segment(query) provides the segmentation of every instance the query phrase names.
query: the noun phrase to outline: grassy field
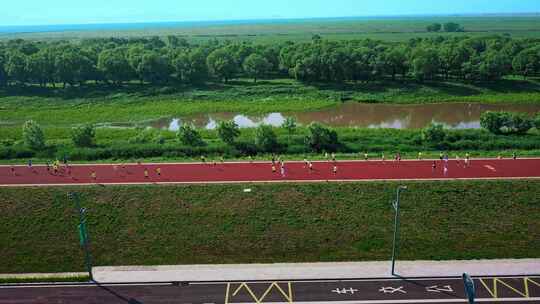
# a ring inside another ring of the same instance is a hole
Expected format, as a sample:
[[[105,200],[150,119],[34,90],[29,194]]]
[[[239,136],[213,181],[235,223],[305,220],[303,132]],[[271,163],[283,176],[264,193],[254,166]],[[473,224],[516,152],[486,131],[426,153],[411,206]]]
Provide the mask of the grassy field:
[[[274,112],[298,112],[322,109],[335,106],[344,100],[361,102],[409,104],[451,102],[514,103],[540,103],[540,84],[537,79],[529,80],[507,79],[493,84],[433,83],[424,84],[392,82],[361,84],[328,85],[308,84],[286,79],[261,81],[256,85],[248,80],[238,80],[229,84],[210,84],[200,87],[170,87],[158,88],[149,86],[129,85],[122,87],[112,87],[108,90],[95,86],[69,88],[65,90],[43,89],[35,87],[13,87],[0,92],[0,124],[21,126],[27,119],[32,119],[45,126],[75,125],[85,123],[133,123],[161,118],[212,112],[236,112],[246,114],[258,114]]]
[[[398,184],[391,182],[366,183],[221,185],[189,186],[158,186],[39,188],[0,188],[0,212],[2,216],[0,273],[83,271],[83,256],[78,242],[76,210],[65,194],[69,191],[79,191],[83,197],[83,205],[88,211],[88,224],[95,264],[100,265],[287,262],[384,260],[390,257],[393,226],[393,211],[390,204]],[[539,258],[540,249],[540,224],[536,218],[539,213],[540,181],[453,181],[449,182],[408,182],[409,189],[402,197],[401,230],[402,244],[398,259]],[[251,194],[242,192],[245,187],[252,188]]]
[[[0,35],[0,39],[68,39],[153,36],[180,35],[192,42],[199,42],[213,39],[253,41],[259,43],[273,43],[287,41],[305,41],[310,40],[313,34],[320,34],[323,38],[332,40],[351,39],[362,39],[366,38],[393,41],[405,41],[414,37],[459,36],[475,36],[497,34],[503,34],[518,38],[538,38],[540,34],[540,17],[532,15],[517,15],[515,16],[449,16],[427,17],[355,18],[343,18],[259,21],[220,23],[137,24],[127,28],[120,26],[112,26],[108,29],[95,30],[89,29],[76,31],[67,29],[62,31],[51,29],[40,33],[27,29],[22,33],[5,33]],[[453,22],[459,23],[465,27],[466,33],[426,33],[426,26],[435,22],[441,23]]]

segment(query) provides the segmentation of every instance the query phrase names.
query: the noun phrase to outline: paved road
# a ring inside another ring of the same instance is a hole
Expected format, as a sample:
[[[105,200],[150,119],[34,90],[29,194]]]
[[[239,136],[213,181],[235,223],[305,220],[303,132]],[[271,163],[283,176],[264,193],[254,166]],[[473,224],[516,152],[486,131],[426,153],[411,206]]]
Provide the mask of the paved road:
[[[123,285],[56,286],[30,287],[0,287],[0,304],[25,303],[29,304],[38,303],[76,303],[81,304],[98,303],[102,304],[123,303],[135,304],[140,303],[219,304],[250,303],[289,303],[312,304],[318,303],[339,304],[356,304],[427,303],[466,303],[463,284],[460,278],[432,279],[371,279],[340,281],[300,281],[213,283],[194,283],[186,285],[168,283],[148,285],[141,284]],[[474,278],[477,292],[477,302],[482,303],[540,303],[540,276],[531,276],[527,277],[498,277]]]
[[[442,171],[446,163],[436,160],[436,168],[432,167],[434,161],[403,161],[399,163],[392,161],[358,161],[314,162],[312,171],[302,162],[285,162],[284,177],[278,164],[275,173],[270,162],[258,162],[206,163],[142,164],[114,165],[110,164],[92,165],[77,165],[60,169],[56,174],[44,166],[37,166],[30,168],[23,166],[0,166],[0,186],[33,185],[94,184],[187,183],[270,182],[302,181],[379,180],[437,179],[524,178],[540,178],[540,158],[534,159],[502,160],[492,159],[472,160],[469,166],[465,167],[463,161],[450,160],[447,165],[448,170],[446,174]],[[162,171],[159,176],[156,172],[158,168]],[[148,178],[144,175],[145,168],[148,172]],[[333,172],[335,165],[338,172]],[[91,175],[95,171],[95,179]]]

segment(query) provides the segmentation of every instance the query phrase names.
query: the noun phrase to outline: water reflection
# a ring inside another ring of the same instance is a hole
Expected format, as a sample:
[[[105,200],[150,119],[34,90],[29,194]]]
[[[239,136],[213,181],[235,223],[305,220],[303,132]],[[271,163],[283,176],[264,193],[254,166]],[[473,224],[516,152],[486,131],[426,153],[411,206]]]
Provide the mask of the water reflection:
[[[432,122],[440,123],[449,128],[459,129],[480,128],[480,115],[486,111],[514,111],[534,114],[540,111],[540,104],[511,105],[491,104],[473,104],[459,103],[412,105],[369,104],[355,103],[345,103],[334,108],[308,112],[271,113],[263,115],[247,115],[236,113],[217,113],[194,115],[156,121],[150,125],[154,127],[176,131],[184,123],[189,123],[201,128],[216,129],[218,121],[227,120],[233,120],[242,128],[256,127],[262,124],[272,125],[277,127],[282,125],[287,117],[292,116],[296,118],[300,124],[306,125],[314,121],[331,126],[343,126],[373,128],[392,128],[397,129],[422,128]]]

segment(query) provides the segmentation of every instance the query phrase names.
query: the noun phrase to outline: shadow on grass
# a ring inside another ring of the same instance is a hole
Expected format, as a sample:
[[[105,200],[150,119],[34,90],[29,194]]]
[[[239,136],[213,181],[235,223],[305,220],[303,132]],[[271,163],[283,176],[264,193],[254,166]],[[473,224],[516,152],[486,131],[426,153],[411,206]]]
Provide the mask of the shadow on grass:
[[[389,80],[382,81],[364,82],[325,83],[321,82],[298,82],[289,78],[267,79],[258,80],[255,84],[251,79],[232,79],[226,83],[218,82],[208,82],[191,85],[174,82],[160,85],[146,84],[141,84],[137,82],[131,82],[120,85],[88,83],[82,86],[69,86],[65,88],[61,86],[51,87],[41,87],[33,85],[19,86],[11,86],[0,89],[0,97],[14,96],[29,97],[47,97],[67,100],[89,98],[117,98],[123,95],[130,95],[137,97],[169,96],[182,95],[193,97],[192,93],[198,98],[197,94],[205,91],[209,93],[216,92],[233,95],[246,95],[273,96],[277,94],[295,94],[318,93],[319,90],[344,95],[356,93],[373,94],[384,94],[392,91],[413,94],[428,94],[427,89],[453,96],[471,96],[478,95],[487,90],[496,93],[540,93],[540,82],[536,79],[523,80],[517,79],[505,79],[494,82],[486,82],[468,83],[444,81],[432,81],[421,83],[416,82],[410,79],[393,81]]]

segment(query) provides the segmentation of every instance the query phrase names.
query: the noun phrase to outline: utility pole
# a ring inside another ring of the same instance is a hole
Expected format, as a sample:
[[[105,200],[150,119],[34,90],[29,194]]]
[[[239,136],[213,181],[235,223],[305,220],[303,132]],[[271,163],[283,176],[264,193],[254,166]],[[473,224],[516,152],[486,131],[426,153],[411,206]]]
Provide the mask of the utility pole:
[[[397,247],[398,237],[399,231],[399,210],[400,194],[402,190],[406,190],[408,186],[400,186],[397,188],[396,195],[396,200],[392,203],[395,213],[394,229],[393,242],[391,268],[391,275],[395,275],[395,260],[397,253],[398,248]]]
[[[78,227],[80,242],[80,244],[83,249],[85,253],[85,264],[90,280],[94,282],[92,271],[92,267],[91,256],[89,246],[89,240],[88,233],[86,225],[86,209],[81,207],[80,202],[80,198],[78,194],[79,193],[71,192],[68,195],[69,198],[75,202],[76,208],[79,214],[79,223]]]

